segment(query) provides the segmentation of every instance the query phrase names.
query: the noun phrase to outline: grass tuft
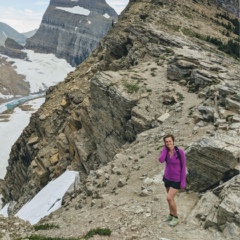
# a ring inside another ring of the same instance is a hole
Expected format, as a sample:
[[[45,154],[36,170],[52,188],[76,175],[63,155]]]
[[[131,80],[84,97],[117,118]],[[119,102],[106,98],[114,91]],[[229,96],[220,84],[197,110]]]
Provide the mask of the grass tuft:
[[[136,84],[134,84],[126,83],[125,86],[127,89],[128,93],[138,92],[137,91],[139,90],[139,86]]]
[[[48,237],[37,235],[30,235],[32,236],[28,237],[28,240],[80,240],[77,238],[61,238],[55,237],[57,238]]]
[[[35,231],[42,230],[47,230],[57,228],[59,228],[59,226],[52,224],[45,224],[41,225],[34,225],[34,227]]]
[[[83,238],[84,239],[88,239],[94,236],[94,235],[109,236],[111,235],[111,230],[107,228],[102,229],[100,228],[95,228],[97,229],[93,229],[88,232]]]

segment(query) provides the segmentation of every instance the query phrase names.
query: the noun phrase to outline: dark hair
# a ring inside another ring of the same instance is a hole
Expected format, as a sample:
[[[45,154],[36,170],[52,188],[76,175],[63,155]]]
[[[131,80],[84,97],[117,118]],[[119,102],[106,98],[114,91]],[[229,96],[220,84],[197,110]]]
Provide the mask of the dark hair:
[[[172,134],[168,134],[163,137],[163,140],[165,143],[165,139],[170,137],[170,139],[171,137],[174,143],[174,136]]]

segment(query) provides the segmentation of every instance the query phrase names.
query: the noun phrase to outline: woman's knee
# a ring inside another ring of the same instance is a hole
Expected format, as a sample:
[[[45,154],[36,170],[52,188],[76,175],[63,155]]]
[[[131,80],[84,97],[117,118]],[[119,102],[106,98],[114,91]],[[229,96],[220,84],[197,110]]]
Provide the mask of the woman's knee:
[[[167,195],[167,201],[170,202],[174,201],[174,197],[168,194]]]

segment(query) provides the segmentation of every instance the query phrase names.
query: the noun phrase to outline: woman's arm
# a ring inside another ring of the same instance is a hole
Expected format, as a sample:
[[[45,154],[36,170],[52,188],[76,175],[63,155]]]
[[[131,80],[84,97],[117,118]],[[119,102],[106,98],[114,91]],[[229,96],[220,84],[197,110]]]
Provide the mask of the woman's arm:
[[[181,177],[180,186],[181,188],[185,188],[186,186],[186,156],[183,150],[181,148],[180,151],[179,150],[181,157]]]
[[[164,146],[160,154],[158,159],[160,163],[163,163],[165,161],[168,151],[167,147],[165,146]]]

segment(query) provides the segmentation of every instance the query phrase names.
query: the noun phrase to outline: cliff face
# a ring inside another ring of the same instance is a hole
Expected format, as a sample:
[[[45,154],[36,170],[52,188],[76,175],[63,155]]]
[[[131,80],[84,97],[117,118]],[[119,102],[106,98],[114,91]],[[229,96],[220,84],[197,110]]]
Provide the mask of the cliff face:
[[[238,0],[216,0],[217,4],[227,11],[233,14],[234,16],[239,18],[240,16],[240,4]]]
[[[201,146],[205,140],[190,149],[196,153],[197,158],[188,165],[199,174],[199,169],[208,170],[211,174],[201,174],[205,181],[226,182],[226,174],[234,168],[233,175],[238,173],[239,147],[231,144],[232,139],[239,139],[240,106],[239,89],[239,78],[240,74],[239,61],[219,50],[217,46],[210,43],[207,36],[223,39],[225,44],[236,35],[232,31],[229,36],[224,35],[225,29],[217,17],[225,12],[202,1],[168,1],[164,0],[140,1],[132,0],[118,22],[114,26],[100,43],[98,48],[61,83],[48,90],[45,103],[32,117],[30,123],[13,147],[10,156],[3,192],[5,203],[11,200],[17,201],[16,209],[34,196],[42,187],[68,169],[80,171],[83,187],[79,196],[82,206],[89,195],[93,200],[104,198],[98,195],[106,194],[104,186],[110,184],[107,194],[116,196],[119,191],[122,195],[116,198],[126,199],[127,204],[131,204],[124,189],[120,191],[116,190],[117,186],[124,187],[129,179],[135,184],[131,177],[132,171],[139,171],[135,183],[149,175],[153,176],[158,172],[158,165],[154,164],[162,144],[162,137],[169,132],[178,136],[176,144],[186,148],[206,135],[213,138],[204,150]],[[206,218],[210,225],[229,230],[227,224]],[[219,150],[223,156],[230,156],[231,160],[218,164]],[[155,232],[146,234],[140,239],[158,239]],[[122,175],[118,183],[113,183],[109,174]],[[135,216],[128,218],[129,224],[126,228],[131,232],[135,229],[131,223]],[[141,195],[153,194],[154,189],[142,190]],[[107,168],[100,174],[96,170],[108,163]],[[107,222],[114,225],[115,229],[120,229],[116,220]],[[194,179],[194,189],[200,187],[198,178]],[[239,224],[238,218],[231,218],[231,224]],[[140,232],[145,230],[137,223],[135,228]],[[153,197],[151,201],[146,199],[145,204],[153,203],[157,200]],[[218,146],[223,139],[226,150]],[[157,216],[150,216],[152,226]],[[102,204],[104,211],[109,211]],[[162,224],[162,217],[157,225]],[[232,198],[233,206],[237,205]],[[129,210],[127,214],[133,214]]]
[[[92,1],[76,1],[56,0],[52,0],[43,17],[40,27],[37,31],[34,36],[27,40],[25,47],[41,53],[54,53],[57,57],[66,59],[72,66],[75,66],[82,62],[97,46],[99,42],[111,27],[113,22],[117,20],[117,14],[104,0]]]

